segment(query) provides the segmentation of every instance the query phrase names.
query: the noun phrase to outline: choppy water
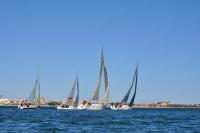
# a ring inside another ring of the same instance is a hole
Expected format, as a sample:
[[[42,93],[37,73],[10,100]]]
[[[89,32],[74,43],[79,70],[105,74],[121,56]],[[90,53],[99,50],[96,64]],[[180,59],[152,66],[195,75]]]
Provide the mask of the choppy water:
[[[163,132],[161,133],[170,132],[182,133],[189,132],[200,132],[200,109],[137,109],[126,111],[64,111],[60,111],[53,108],[43,108],[35,110],[19,110],[15,107],[0,107],[0,132],[141,132]]]

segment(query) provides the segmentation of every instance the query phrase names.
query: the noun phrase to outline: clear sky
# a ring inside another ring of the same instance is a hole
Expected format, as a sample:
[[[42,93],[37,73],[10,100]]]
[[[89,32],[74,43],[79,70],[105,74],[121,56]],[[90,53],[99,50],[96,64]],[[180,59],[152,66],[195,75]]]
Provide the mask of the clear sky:
[[[31,91],[40,63],[40,69],[41,95],[46,97],[47,99],[64,100],[69,93],[77,70],[80,82],[80,95],[81,99],[91,99],[98,80],[100,64],[100,48],[104,47],[104,54],[110,80],[110,95],[111,101],[121,101],[121,100],[130,86],[136,64],[140,60],[138,92],[136,98],[136,103],[147,103],[167,100],[176,103],[200,103],[200,5],[200,1],[180,0],[170,0],[166,1],[154,0],[140,0],[136,1],[132,0],[113,0],[67,1],[45,0],[28,1],[0,0],[0,94],[5,97],[14,98],[26,98]],[[101,89],[101,98],[104,92],[104,88]]]

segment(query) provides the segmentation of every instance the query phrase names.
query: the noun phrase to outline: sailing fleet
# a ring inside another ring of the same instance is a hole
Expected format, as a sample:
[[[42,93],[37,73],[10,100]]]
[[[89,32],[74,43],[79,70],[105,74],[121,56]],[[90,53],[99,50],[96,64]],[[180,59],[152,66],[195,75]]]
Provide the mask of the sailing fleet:
[[[109,80],[108,74],[104,58],[103,49],[101,52],[101,63],[99,77],[96,88],[94,92],[93,97],[89,100],[84,100],[81,102],[79,102],[79,82],[77,74],[71,90],[69,94],[65,103],[63,103],[56,108],[59,110],[127,110],[133,108],[137,90],[138,74],[138,64],[137,66],[134,75],[131,85],[121,102],[114,103],[110,103],[109,100],[110,91]],[[39,75],[36,80],[33,88],[29,97],[18,106],[18,109],[36,109],[40,108],[40,88]],[[102,82],[102,79],[104,79],[105,89],[104,97],[100,100],[100,90]],[[128,100],[130,96],[130,94],[133,89],[134,87],[134,93],[129,103],[128,104]],[[74,100],[74,95],[76,92],[76,97]],[[38,96],[36,96],[36,93],[38,93]]]

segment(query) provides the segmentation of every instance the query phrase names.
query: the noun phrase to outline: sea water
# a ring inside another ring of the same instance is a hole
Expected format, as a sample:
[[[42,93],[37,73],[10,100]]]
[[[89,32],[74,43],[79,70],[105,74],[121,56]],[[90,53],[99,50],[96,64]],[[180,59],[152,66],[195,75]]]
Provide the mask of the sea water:
[[[63,110],[56,110],[56,108],[43,108],[32,110],[20,110],[15,107],[0,107],[0,132],[105,132],[103,133],[110,132],[137,132],[141,133],[146,132],[159,132],[166,133],[170,132],[179,133],[187,133],[200,132],[200,109],[140,109],[126,110],[114,111],[110,110],[102,111],[95,111],[79,110],[75,111]]]

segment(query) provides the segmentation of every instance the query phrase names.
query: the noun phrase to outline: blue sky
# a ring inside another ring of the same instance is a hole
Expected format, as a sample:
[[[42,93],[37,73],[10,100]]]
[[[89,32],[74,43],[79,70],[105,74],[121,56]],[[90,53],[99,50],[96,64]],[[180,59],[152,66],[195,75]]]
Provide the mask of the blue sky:
[[[138,92],[136,98],[136,103],[147,103],[167,100],[176,103],[200,103],[200,84],[199,80],[200,72],[200,36],[200,1],[171,0],[167,1],[154,0],[134,1],[130,0],[124,1],[120,0],[100,1],[48,1],[26,1],[0,1],[0,94],[5,97],[14,98],[26,98],[29,94],[31,90],[38,71],[38,66],[40,63],[40,69],[41,95],[49,99],[64,100],[71,89],[77,70],[80,82],[80,92],[81,99],[90,99],[92,96],[97,83],[100,64],[100,50],[103,46],[105,58],[110,79],[110,95],[111,101],[120,101],[130,86],[136,64],[140,60]],[[101,98],[104,90],[102,87]]]

